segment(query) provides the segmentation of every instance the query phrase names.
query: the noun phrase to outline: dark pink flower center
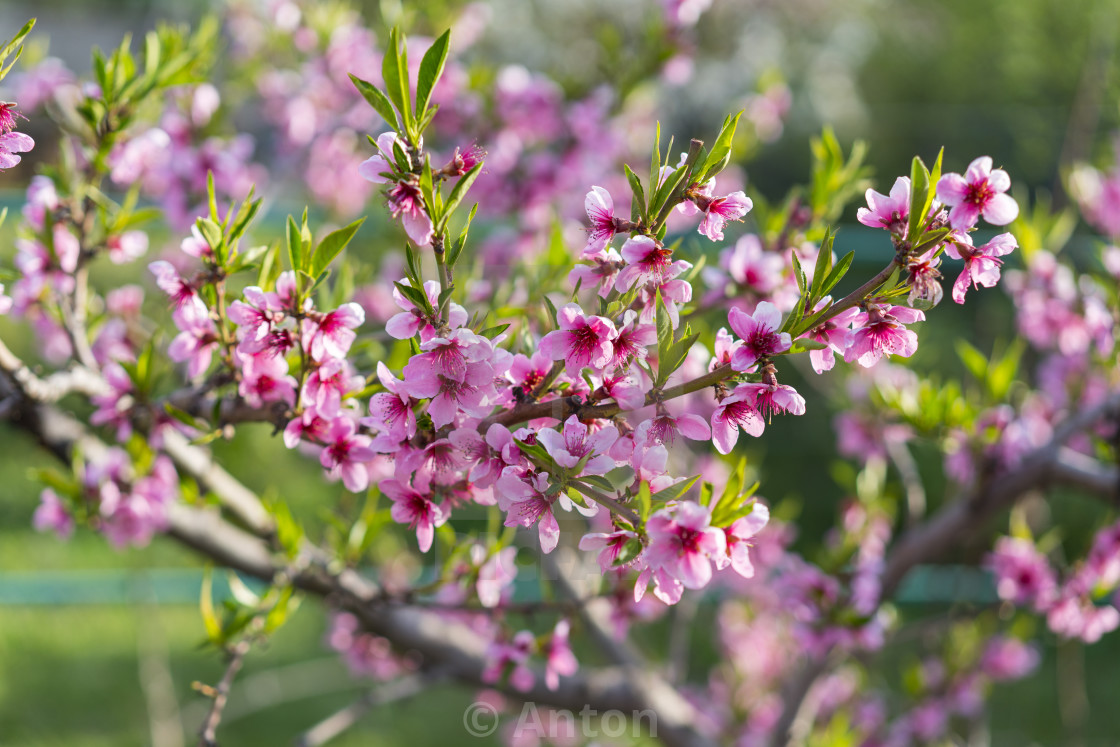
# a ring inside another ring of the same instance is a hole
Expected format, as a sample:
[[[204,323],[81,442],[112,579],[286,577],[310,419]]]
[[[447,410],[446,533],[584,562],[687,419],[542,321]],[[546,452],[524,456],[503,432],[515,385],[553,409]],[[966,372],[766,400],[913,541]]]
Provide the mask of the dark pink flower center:
[[[994,196],[995,192],[990,186],[987,179],[982,180],[982,181],[970,184],[968,186],[964,202],[974,205],[981,210],[987,203]]]

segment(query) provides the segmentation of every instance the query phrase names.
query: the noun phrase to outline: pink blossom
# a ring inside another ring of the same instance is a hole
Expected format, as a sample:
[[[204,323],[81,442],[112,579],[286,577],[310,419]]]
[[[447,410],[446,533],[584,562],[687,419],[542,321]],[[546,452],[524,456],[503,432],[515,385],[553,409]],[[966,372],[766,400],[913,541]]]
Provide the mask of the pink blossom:
[[[601,255],[593,258],[593,264],[576,264],[569,273],[568,280],[573,287],[578,285],[581,289],[596,288],[599,296],[605,298],[614,290],[623,262],[620,254],[612,248],[607,248]]]
[[[537,435],[538,440],[558,465],[566,469],[575,469],[581,460],[586,459],[580,474],[591,475],[604,474],[614,468],[614,460],[605,455],[618,438],[618,430],[612,425],[608,425],[593,432],[589,426],[582,422],[573,414],[564,423],[562,432],[550,429],[541,430]]]
[[[217,329],[208,316],[204,317],[187,316],[179,320],[180,332],[171,342],[168,348],[168,356],[175,362],[188,362],[188,376],[195,379],[209,368],[213,353],[218,346]]]
[[[357,303],[349,302],[334,310],[318,317],[303,320],[302,339],[303,346],[315,361],[323,361],[326,357],[341,358],[345,356],[356,337],[355,329],[365,322],[364,310]]]
[[[486,683],[496,683],[507,669],[511,669],[509,680],[514,689],[524,692],[532,688],[535,678],[532,671],[526,664],[531,653],[536,648],[535,637],[530,631],[521,631],[514,635],[511,643],[494,642],[488,648],[484,656],[488,663],[481,673],[481,680]]]
[[[24,153],[33,149],[35,144],[33,138],[23,133],[15,132],[0,133],[0,169],[9,169],[20,163],[21,157],[17,153]]]
[[[996,681],[1021,679],[1035,669],[1040,661],[1040,655],[1035,647],[1015,638],[996,636],[989,641],[980,661],[979,665],[984,674]]]
[[[635,444],[646,446],[652,446],[657,444],[672,445],[678,434],[692,440],[707,441],[711,439],[712,433],[708,422],[698,415],[690,412],[675,416],[666,411],[652,419],[648,419],[639,424],[634,435]]]
[[[614,205],[611,196],[607,190],[594,185],[585,197],[585,209],[591,224],[589,231],[588,240],[584,250],[585,255],[601,252],[606,249],[616,230],[616,220],[614,216]]]
[[[614,285],[622,291],[629,290],[636,282],[643,284],[652,282],[658,285],[692,267],[690,263],[682,261],[672,262],[672,252],[654,238],[642,234],[628,239],[621,248],[621,257],[628,265],[620,271]]]
[[[410,239],[419,246],[426,246],[431,242],[434,230],[432,222],[426,211],[419,187],[408,182],[403,181],[397,183],[389,190],[388,199],[388,207],[393,218],[400,217],[406,232]]]
[[[425,312],[418,308],[394,286],[392,293],[394,302],[404,311],[391,317],[386,323],[386,332],[396,339],[407,339],[420,334],[422,343],[436,335],[436,329],[431,323],[436,320],[427,318]],[[464,326],[468,319],[467,311],[457,303],[449,303],[448,324],[453,329]],[[440,285],[437,281],[425,281],[424,292],[433,309],[437,309]],[[402,285],[410,286],[410,281],[406,278],[399,281]]]
[[[385,184],[391,180],[381,174],[386,173],[393,174],[395,169],[392,165],[395,158],[394,153],[394,143],[399,143],[407,155],[407,149],[394,130],[380,134],[376,139],[376,145],[379,152],[360,164],[358,168],[359,174],[365,179],[375,184]]]
[[[449,517],[442,507],[432,501],[430,496],[405,483],[393,478],[380,482],[378,488],[393,501],[391,516],[397,523],[406,524],[416,531],[419,550],[426,553],[432,546],[435,528],[443,525]]]
[[[141,257],[147,252],[149,244],[148,235],[142,231],[134,230],[112,235],[105,241],[109,260],[115,264],[125,264]]]
[[[209,311],[192,284],[182,278],[172,265],[168,261],[159,260],[149,264],[149,269],[155,277],[158,287],[170,296],[173,307],[173,315],[177,320],[209,318]]]
[[[711,562],[726,556],[726,539],[723,531],[710,526],[711,514],[709,508],[687,500],[677,505],[675,509],[665,508],[653,513],[646,525],[650,543],[644,555],[649,568],[665,570],[689,589],[701,589],[711,580],[712,570]]]
[[[740,429],[755,437],[761,436],[765,427],[764,420],[754,405],[755,399],[754,393],[740,385],[728,396],[721,400],[711,418],[711,426],[714,445],[719,453],[724,454],[730,453],[737,441]]]
[[[568,376],[578,378],[582,368],[589,367],[598,373],[610,364],[614,353],[613,340],[617,335],[615,325],[608,319],[598,316],[586,316],[577,304],[569,303],[558,311],[559,329],[549,333],[541,340],[539,349],[553,360],[563,359]]]
[[[476,585],[476,590],[479,602],[483,607],[493,608],[501,604],[503,597],[508,596],[512,590],[512,585],[517,575],[516,556],[518,551],[517,547],[506,547],[488,557],[479,567]],[[472,549],[472,559],[474,559],[476,548],[485,552],[481,546],[475,545]]]
[[[720,254],[720,265],[740,288],[752,291],[759,294],[769,294],[780,284],[783,265],[781,257],[774,253],[766,252],[759,237],[755,234],[746,234],[740,238],[732,248],[722,250]]]
[[[566,620],[559,620],[556,625],[543,651],[546,659],[545,678],[546,686],[553,691],[559,687],[559,679],[561,675],[566,676],[574,675],[578,669],[578,663],[569,644],[570,622]]]
[[[955,259],[963,259],[966,264],[954,284],[952,294],[953,300],[959,304],[963,304],[969,287],[994,287],[1000,279],[1000,267],[1003,261],[997,258],[1006,255],[1018,247],[1015,237],[1009,233],[1002,233],[980,247],[974,248],[969,241],[949,242],[944,253]]]
[[[991,569],[996,578],[997,590],[1000,599],[1011,602],[1018,606],[1033,606],[1040,611],[1048,607],[1056,594],[1057,583],[1054,572],[1045,556],[1037,550],[1033,542],[1027,539],[1004,536],[998,539],[993,552],[987,556],[986,566]]]
[[[494,486],[499,506],[509,514],[503,525],[529,527],[537,523],[541,550],[546,554],[552,552],[558,544],[560,531],[553,510],[555,496],[545,495],[549,485],[549,477],[547,473],[523,476],[521,470],[515,467],[506,467]]]
[[[415,414],[412,408],[412,401],[402,382],[393,375],[383,361],[377,361],[377,377],[387,391],[373,395],[370,399],[369,406],[370,417],[363,422],[380,431],[392,441],[398,443],[403,440],[410,439],[416,434],[417,426]]]
[[[818,342],[825,343],[828,347],[818,350],[811,350],[809,354],[811,364],[815,372],[819,374],[832,369],[835,364],[835,353],[845,354],[846,350],[850,346],[853,334],[850,325],[859,314],[859,309],[853,307],[842,312],[811,329],[807,334],[812,339]],[[818,306],[821,308],[832,299],[827,296]]]
[[[908,329],[903,325],[926,319],[924,313],[919,310],[898,306],[889,307],[869,303],[867,311],[859,313],[853,320],[856,329],[850,345],[845,353],[845,362],[857,362],[864,367],[872,367],[884,355],[897,355],[909,358],[916,351],[918,343],[917,336],[912,330]]]
[[[737,371],[746,371],[756,364],[759,360],[789,349],[791,345],[791,338],[788,332],[779,332],[781,324],[781,314],[773,304],[764,301],[758,304],[753,315],[749,315],[736,308],[730,309],[728,317],[729,323],[733,331],[741,338],[743,343],[735,352],[731,360],[732,368]]]
[[[45,488],[40,495],[40,504],[35,511],[32,522],[34,528],[39,532],[52,531],[62,539],[67,539],[73,534],[75,523],[73,518],[65,504],[51,488]]]
[[[238,388],[239,393],[251,407],[260,407],[267,402],[284,402],[290,407],[295,405],[297,383],[296,379],[288,374],[289,366],[283,357],[266,354],[240,356],[241,362],[242,378]]]
[[[604,573],[615,569],[615,565],[626,545],[632,541],[637,541],[637,535],[633,532],[626,530],[619,530],[609,533],[587,533],[580,539],[579,549],[586,551],[600,550],[597,560]]]
[[[465,381],[470,364],[483,364],[495,354],[489,340],[465,328],[452,330],[447,336],[433,337],[420,345],[422,353],[414,356],[403,369],[404,379],[413,397],[422,398],[433,396],[438,386],[433,385],[432,378],[437,376],[456,381]]]
[[[356,424],[347,417],[339,417],[332,421],[324,437],[325,445],[320,454],[320,463],[327,472],[328,478],[335,480],[341,476],[343,483],[347,490],[358,492],[365,491],[369,484],[369,476],[366,463],[372,460],[376,454],[370,446],[370,439],[366,436],[356,433]]]
[[[804,398],[791,386],[774,383],[745,383],[736,388],[736,392],[743,391],[753,396],[756,409],[769,421],[774,413],[780,414],[787,412],[797,415],[804,415],[806,404]]]
[[[870,188],[864,193],[869,207],[857,209],[857,220],[864,225],[874,228],[884,228],[896,235],[903,236],[907,233],[911,185],[909,177],[901,176],[896,179],[888,197]]]
[[[1006,192],[1010,186],[1010,178],[1003,169],[992,169],[993,160],[985,155],[971,162],[964,176],[954,173],[945,174],[939,181],[937,187],[937,196],[940,201],[952,208],[949,214],[950,225],[955,229],[966,230],[974,226],[981,215],[992,225],[1005,225],[1015,220],[1019,211],[1018,204]]]
[[[685,193],[692,204],[682,203],[682,207],[686,215],[698,211],[705,215],[698,228],[698,232],[714,241],[723,241],[723,229],[727,221],[740,221],[753,207],[753,202],[740,190],[721,197],[713,197],[715,179],[702,186],[695,186]]]
[[[731,568],[744,578],[753,578],[755,571],[754,567],[749,558],[749,550],[752,545],[750,540],[764,528],[768,522],[770,516],[768,507],[756,501],[753,506],[750,514],[737,520],[724,529],[727,547],[727,558]]]

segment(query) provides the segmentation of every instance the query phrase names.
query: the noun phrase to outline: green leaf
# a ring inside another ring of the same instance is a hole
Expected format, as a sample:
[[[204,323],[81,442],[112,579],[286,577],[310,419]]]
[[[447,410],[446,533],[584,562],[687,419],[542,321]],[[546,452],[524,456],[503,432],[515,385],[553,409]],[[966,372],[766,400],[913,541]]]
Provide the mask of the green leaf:
[[[359,92],[381,118],[394,129],[398,128],[397,117],[389,100],[381,91],[367,81],[350,74],[349,76],[353,84]]]
[[[832,252],[834,237],[830,227],[826,227],[826,232],[819,249],[814,268],[812,285],[810,291],[810,298],[809,309],[813,306],[818,299],[824,295],[820,290],[832,266]]]
[[[478,333],[480,335],[489,339],[493,339],[507,330],[511,325],[509,323],[489,327]]]
[[[725,168],[730,159],[731,148],[738,122],[744,111],[740,111],[739,113],[726,118],[706,160],[694,172],[699,175],[696,181],[705,182],[717,174]]]
[[[790,354],[795,354],[812,350],[819,350],[827,348],[828,344],[807,338],[800,338],[793,341],[788,352]]]
[[[300,270],[303,266],[303,257],[302,250],[303,244],[300,229],[293,217],[289,214],[287,226],[287,247],[290,264],[293,270]]]
[[[646,196],[640,180],[635,173],[631,170],[629,166],[624,164],[624,168],[626,176],[629,182],[632,193],[632,205],[631,218],[632,222],[648,220],[647,215]]]
[[[417,85],[415,110],[419,116],[423,116],[426,112],[431,92],[442,74],[448,54],[450,30],[443,33],[428,49],[422,59],[420,67]]]
[[[449,218],[461,202],[467,191],[480,174],[484,164],[480,162],[458,180],[452,190],[445,205],[440,221],[440,225],[435,229],[438,234],[446,225]]]
[[[650,498],[654,501],[663,504],[680,498],[689,491],[692,487],[699,479],[701,475],[697,475],[679,482],[653,494]]]
[[[315,249],[311,263],[311,275],[316,276],[320,275],[343,250],[350,242],[364,221],[364,217],[344,227],[327,234]]]
[[[642,480],[640,483],[637,499],[639,514],[643,522],[647,520],[651,513],[652,509],[652,499],[650,486],[647,480]]]
[[[554,330],[559,328],[557,311],[553,302],[549,299],[547,295],[543,295],[542,298],[548,311]]]
[[[412,134],[413,126],[410,100],[411,94],[408,76],[407,57],[398,29],[394,27],[390,32],[389,43],[383,58],[382,75],[386,93],[391,102],[395,105],[401,116],[402,129],[408,134]]]
[[[927,203],[927,198],[931,198],[930,189],[930,173],[920,158],[915,156],[912,162],[910,177],[911,181],[910,204],[911,208],[908,221],[907,240],[912,242],[916,241],[919,232],[923,226],[925,214],[928,208],[923,208]]]
[[[981,352],[964,339],[957,339],[955,345],[956,351],[959,357],[969,372],[976,378],[978,382],[985,383],[988,366],[988,360]]]
[[[221,640],[222,630],[221,624],[215,612],[212,595],[212,566],[208,564],[204,570],[201,587],[200,600],[200,612],[202,616],[207,636],[211,642],[217,643]]]
[[[855,252],[853,250],[847,254],[832,268],[827,277],[820,286],[819,292],[822,296],[828,294],[837,283],[845,276],[853,261]]]

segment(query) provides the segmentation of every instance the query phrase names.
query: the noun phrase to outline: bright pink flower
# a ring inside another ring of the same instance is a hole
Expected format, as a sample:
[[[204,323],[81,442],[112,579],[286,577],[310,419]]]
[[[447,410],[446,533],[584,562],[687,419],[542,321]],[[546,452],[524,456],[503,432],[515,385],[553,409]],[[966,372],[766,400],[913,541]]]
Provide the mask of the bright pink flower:
[[[666,272],[666,279],[659,285],[649,284],[642,286],[640,294],[643,306],[639,321],[648,324],[653,324],[656,316],[656,301],[658,293],[669,319],[671,326],[675,331],[679,326],[679,306],[689,302],[692,298],[692,288],[689,282],[674,276],[683,271],[687,263],[675,263]]]
[[[320,462],[330,479],[337,479],[341,476],[344,486],[352,492],[365,491],[369,484],[369,475],[366,464],[377,455],[370,446],[370,438],[357,433],[355,423],[347,417],[339,417],[332,421],[325,435],[325,445],[320,454]]]
[[[593,186],[585,198],[585,209],[591,223],[587,244],[584,250],[584,254],[594,254],[604,250],[613,237],[616,229],[613,201],[608,191],[601,187]]]
[[[653,513],[646,525],[650,543],[644,555],[649,568],[665,570],[689,589],[700,589],[707,585],[712,575],[712,561],[724,557],[726,553],[726,539],[723,531],[710,526],[711,514],[708,508],[697,503],[687,501],[677,504],[675,509],[665,508]]]
[[[1005,225],[1015,220],[1019,211],[1017,203],[1006,192],[1010,186],[1010,178],[1003,169],[992,169],[993,163],[991,157],[983,156],[971,162],[964,176],[954,173],[945,174],[939,181],[937,187],[937,199],[952,208],[949,214],[950,225],[955,229],[966,230],[974,226],[981,216],[992,225]]]
[[[1018,246],[1015,237],[1009,233],[1002,233],[980,247],[973,247],[970,241],[962,241],[952,242],[947,245],[945,253],[955,259],[963,259],[966,264],[954,284],[952,294],[953,300],[959,304],[964,303],[966,293],[970,287],[982,286],[990,288],[995,286],[1000,278],[1000,267],[1003,261],[997,258],[1011,253]]]
[[[647,347],[657,343],[657,332],[654,324],[642,322],[637,313],[632,310],[626,310],[623,315],[622,322],[613,341],[613,366],[617,369],[626,369],[636,360],[645,360],[647,356]]]
[[[779,332],[781,324],[781,314],[773,304],[764,301],[758,304],[753,315],[749,315],[736,308],[730,309],[728,319],[732,330],[741,338],[743,343],[735,352],[731,359],[732,368],[737,371],[746,371],[756,364],[759,360],[789,349],[791,345],[791,338],[788,332]]]
[[[566,469],[574,469],[583,457],[588,458],[580,474],[589,475],[602,475],[614,468],[614,460],[605,454],[618,438],[618,431],[612,424],[594,431],[572,414],[565,422],[561,433],[551,429],[545,429],[537,433],[538,440],[558,465]]]
[[[530,631],[521,631],[514,635],[511,643],[492,642],[487,649],[484,658],[488,662],[481,674],[481,680],[486,683],[497,682],[508,669],[510,669],[509,682],[516,690],[524,692],[532,688],[535,677],[527,662],[530,655],[536,648],[536,638]]]
[[[548,333],[541,341],[539,349],[553,360],[564,360],[568,376],[578,378],[583,367],[589,367],[598,373],[610,364],[614,353],[613,340],[617,335],[614,323],[603,317],[585,315],[577,303],[569,303],[558,311],[559,330]]]
[[[708,365],[709,371],[713,371],[720,366],[730,364],[738,348],[742,346],[742,342],[737,340],[728,332],[726,328],[721,327],[716,333],[713,347],[714,347],[713,355]]]
[[[431,380],[434,375],[457,381],[466,379],[469,365],[483,363],[493,357],[494,351],[490,341],[466,328],[458,328],[444,337],[433,337],[420,345],[422,353],[414,356],[403,368],[404,379],[413,397],[422,398],[433,396],[435,392]]]
[[[489,414],[492,408],[494,372],[491,366],[485,363],[476,363],[467,367],[465,375],[461,381],[435,374],[423,379],[410,381],[408,390],[414,396],[430,398],[427,412],[432,419],[432,423],[437,429],[453,422],[461,411],[469,416],[481,418]]]
[[[850,345],[845,353],[845,362],[857,362],[864,367],[872,367],[884,355],[897,355],[909,358],[916,351],[918,343],[917,335],[903,325],[926,319],[924,313],[919,310],[898,306],[889,307],[869,303],[867,311],[859,313],[853,320],[856,329]]]
[[[377,368],[378,379],[387,391],[373,395],[369,403],[370,417],[362,421],[380,431],[392,441],[398,443],[403,440],[410,439],[416,434],[417,424],[411,399],[402,382],[394,376],[382,361],[378,361]]]
[[[539,539],[542,551],[547,554],[553,551],[559,542],[559,526],[552,509],[557,497],[545,495],[549,485],[549,477],[547,473],[523,476],[522,471],[515,467],[506,467],[494,486],[499,506],[508,513],[504,526],[529,527],[537,523]]]
[[[304,319],[302,331],[302,345],[315,361],[322,361],[328,357],[341,359],[348,352],[356,336],[354,330],[366,321],[364,311],[357,303],[350,302],[315,319]]]
[[[244,288],[243,295],[248,302],[237,300],[230,304],[227,313],[229,318],[244,331],[238,349],[246,353],[256,353],[265,349],[273,324],[283,320],[283,315],[272,310],[273,305],[268,297],[275,295],[266,293],[255,285]]]
[[[755,571],[749,557],[749,549],[753,544],[749,541],[763,529],[768,522],[770,516],[768,507],[756,501],[750,514],[737,520],[724,529],[727,547],[727,557],[732,569],[745,578],[753,578]]]
[[[628,264],[619,274],[614,285],[622,291],[628,290],[637,282],[643,284],[652,282],[658,285],[690,268],[692,264],[682,261],[672,262],[672,252],[657,240],[648,236],[641,235],[627,239],[621,249],[621,257]]]
[[[468,427],[452,431],[449,435],[450,442],[462,453],[470,465],[469,479],[477,487],[485,488],[492,486],[506,466],[520,462],[520,451],[513,436],[507,428],[500,424],[492,424],[487,431],[485,438],[472,428]]]
[[[712,198],[704,209],[705,215],[698,228],[699,233],[714,241],[720,241],[724,238],[723,229],[727,221],[740,221],[753,207],[753,202],[741,191],[736,191],[725,196]]]
[[[351,392],[360,390],[364,385],[363,377],[356,375],[348,361],[344,359],[330,359],[314,369],[305,381],[301,396],[301,400],[305,407],[313,408],[320,417],[333,418],[341,411],[343,397]]]
[[[442,507],[432,501],[429,495],[421,492],[412,486],[393,478],[380,482],[378,488],[393,501],[391,516],[397,523],[406,524],[416,531],[419,550],[426,553],[432,546],[435,528],[443,525],[448,520],[448,515]]]
[[[740,288],[760,294],[770,294],[781,282],[783,262],[778,254],[765,251],[760,238],[754,234],[746,234],[740,238],[732,248],[722,250],[720,254],[720,265]]]
[[[639,382],[632,375],[617,372],[602,376],[598,389],[609,397],[615,400],[623,411],[637,410],[645,406],[645,391]]]
[[[765,428],[765,421],[755,407],[755,394],[741,385],[728,396],[721,400],[711,418],[711,425],[713,442],[720,454],[729,454],[737,441],[740,429],[755,437],[761,436]]]
[[[903,236],[907,233],[911,184],[909,177],[901,176],[896,179],[888,197],[870,188],[865,192],[868,208],[858,208],[857,213],[857,220],[864,225],[874,228],[884,228],[894,234]]]

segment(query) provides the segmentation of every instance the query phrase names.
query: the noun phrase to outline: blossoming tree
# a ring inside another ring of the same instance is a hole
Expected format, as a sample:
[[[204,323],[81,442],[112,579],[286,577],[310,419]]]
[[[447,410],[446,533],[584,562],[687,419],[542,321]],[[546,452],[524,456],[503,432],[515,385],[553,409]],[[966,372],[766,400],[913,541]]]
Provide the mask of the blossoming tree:
[[[1059,256],[1064,224],[1009,197],[1010,177],[988,156],[974,157],[961,174],[917,158],[885,195],[868,188],[857,220],[880,232],[889,257],[881,270],[857,277],[854,251],[837,258],[832,225],[867,184],[858,153],[845,154],[829,131],[815,142],[812,182],[777,204],[735,188],[735,144],[765,132],[758,117],[744,134],[740,112],[681,151],[651,122],[649,152],[630,150],[624,107],[599,98],[569,102],[552,82],[516,67],[498,72],[491,90],[475,89],[450,33],[409,46],[395,29],[381,47],[354,16],[278,2],[264,12],[236,4],[225,19],[235,30],[232,55],[254,86],[276,153],[214,124],[226,96],[211,73],[218,23],[149,32],[138,54],[127,40],[109,54],[96,53],[89,82],[47,62],[20,74],[15,103],[0,103],[0,168],[13,170],[36,144],[17,129],[42,100],[61,128],[57,159],[30,178],[0,311],[35,334],[25,354],[0,343],[0,410],[10,425],[60,459],[60,471],[46,471],[35,527],[63,536],[97,531],[117,547],[176,541],[215,565],[264,583],[216,610],[206,590],[201,611],[208,640],[229,662],[199,735],[212,746],[242,660],[308,597],[333,611],[329,641],[357,673],[414,691],[449,678],[516,715],[516,705],[654,713],[654,736],[668,744],[850,744],[929,744],[978,719],[991,684],[1029,674],[1039,657],[1018,621],[1036,615],[1054,635],[1091,642],[1120,625],[1120,528],[1105,515],[1086,558],[1060,561],[1047,526],[1018,508],[1025,497],[1081,493],[1116,500],[1120,391],[1115,344],[1120,248],[1103,248],[1101,265],[1079,270]],[[845,502],[820,556],[811,562],[792,549],[795,521],[766,498],[766,463],[747,464],[745,449],[777,422],[829,404],[847,397],[836,423],[840,452],[852,460]],[[941,625],[903,695],[889,696],[891,673],[876,666],[875,653],[926,620],[900,615],[892,601],[912,568],[943,558],[965,539],[987,541],[990,551],[970,556],[992,572],[999,601]],[[251,491],[210,446],[244,430],[282,443],[359,501],[323,529]],[[939,381],[904,367],[941,311],[943,273],[955,273],[950,299],[960,305],[1002,282],[1014,297],[1021,342],[989,355],[962,341],[958,351],[975,382]],[[1120,234],[1120,177],[1084,167],[1073,181],[1086,218],[1108,238]],[[314,209],[271,222],[255,187],[285,168],[303,178]],[[367,208],[394,245],[373,281],[362,282],[363,219],[344,222]],[[933,443],[943,452],[947,497],[929,502],[911,446]],[[688,671],[690,628],[713,632],[696,607],[711,605],[716,661],[708,672]],[[147,265],[142,284],[100,284],[91,270],[105,263]],[[372,562],[382,545],[418,556],[425,571],[402,576]],[[666,652],[638,651],[628,634],[638,626],[672,631]],[[703,3],[673,3],[666,18],[680,30],[704,10]],[[285,72],[255,68],[281,40],[288,55],[299,53]],[[534,732],[512,716],[506,736],[515,743],[566,736]],[[11,70],[31,23],[0,52],[0,77]],[[150,250],[163,229],[176,238],[157,259]],[[308,732],[304,744],[333,735],[334,720]],[[820,379],[821,392],[800,393],[794,384]]]

